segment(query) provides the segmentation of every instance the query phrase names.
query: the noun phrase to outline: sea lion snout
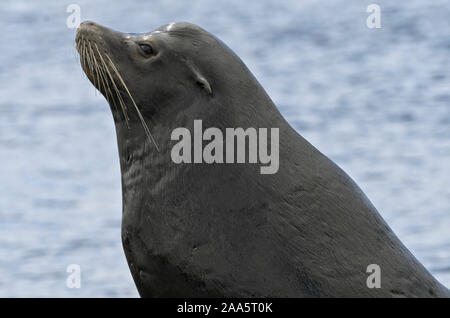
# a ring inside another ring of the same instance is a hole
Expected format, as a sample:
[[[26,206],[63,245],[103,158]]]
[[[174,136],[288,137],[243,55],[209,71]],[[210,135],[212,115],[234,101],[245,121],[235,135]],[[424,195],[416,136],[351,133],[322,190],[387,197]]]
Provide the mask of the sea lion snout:
[[[124,34],[123,33],[115,31],[106,27],[91,21],[85,21],[80,24],[77,30],[76,39],[74,40],[78,41],[82,38],[93,41],[98,41],[102,39],[106,39],[116,37],[118,35],[123,38]]]
[[[111,29],[101,25],[95,22],[91,21],[85,21],[81,22],[77,30],[77,33],[86,31],[89,32],[95,32],[99,34],[101,33],[108,32],[115,32],[119,33],[121,32],[114,31]]]
[[[95,22],[91,21],[87,20],[89,21],[85,21],[81,22],[80,27],[85,26],[93,26],[97,25]]]
[[[79,26],[77,30],[76,39],[76,41],[80,39],[82,35],[83,36],[88,36],[94,33],[97,33],[98,35],[101,26],[91,21],[83,21]]]

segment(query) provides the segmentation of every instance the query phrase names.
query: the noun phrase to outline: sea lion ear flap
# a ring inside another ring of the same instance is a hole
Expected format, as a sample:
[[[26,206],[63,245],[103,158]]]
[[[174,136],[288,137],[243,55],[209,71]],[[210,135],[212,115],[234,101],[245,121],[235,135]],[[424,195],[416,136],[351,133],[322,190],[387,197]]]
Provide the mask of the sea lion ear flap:
[[[207,80],[202,76],[197,76],[196,79],[198,85],[202,88],[206,90],[208,94],[212,96],[212,90],[211,86]]]
[[[208,94],[212,96],[213,95],[212,90],[212,88],[210,84],[206,78],[192,65],[190,65],[191,70],[193,74],[194,79],[199,87],[200,87],[205,90]]]

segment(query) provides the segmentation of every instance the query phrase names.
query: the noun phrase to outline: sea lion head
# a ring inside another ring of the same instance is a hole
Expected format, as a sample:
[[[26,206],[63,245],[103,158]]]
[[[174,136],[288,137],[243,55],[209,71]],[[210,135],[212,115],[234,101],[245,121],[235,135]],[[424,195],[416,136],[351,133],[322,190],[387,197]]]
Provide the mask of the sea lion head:
[[[181,22],[168,24],[148,33],[126,33],[118,32],[92,22],[84,22],[79,27],[76,37],[76,46],[79,53],[82,67],[91,82],[104,96],[109,102],[117,126],[125,125],[129,126],[142,125],[145,130],[132,130],[136,135],[145,131],[152,140],[152,127],[146,123],[156,124],[158,119],[165,118],[171,122],[183,125],[176,118],[184,116],[190,108],[189,117],[204,118],[208,113],[220,111],[221,107],[204,107],[218,102],[223,105],[224,99],[231,103],[230,96],[234,96],[240,92],[251,92],[248,88],[242,89],[242,83],[250,83],[255,80],[242,61],[225,44],[208,32],[191,23]]]

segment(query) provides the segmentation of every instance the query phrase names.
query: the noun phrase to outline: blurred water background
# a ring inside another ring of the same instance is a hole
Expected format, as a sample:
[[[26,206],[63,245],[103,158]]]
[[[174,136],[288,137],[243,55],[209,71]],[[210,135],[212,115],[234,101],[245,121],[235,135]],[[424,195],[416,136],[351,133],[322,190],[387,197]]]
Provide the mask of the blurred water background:
[[[66,27],[67,6],[72,3],[80,4],[82,20],[92,20],[118,30],[128,32],[146,32],[173,21],[189,21],[199,25],[218,36],[243,59],[262,84],[289,122],[316,147],[336,162],[358,183],[401,239],[423,264],[445,285],[450,286],[450,7],[447,0],[376,1],[381,7],[382,29],[368,29],[366,23],[368,1],[355,0],[289,1],[234,0],[230,1],[136,1],[25,1],[2,1],[0,8],[0,208],[0,296],[75,297],[138,297],[123,254],[120,235],[121,205],[120,173],[113,119],[106,101],[97,93],[81,71],[73,43],[75,31]],[[67,266],[73,263],[81,265],[81,289],[66,288]]]

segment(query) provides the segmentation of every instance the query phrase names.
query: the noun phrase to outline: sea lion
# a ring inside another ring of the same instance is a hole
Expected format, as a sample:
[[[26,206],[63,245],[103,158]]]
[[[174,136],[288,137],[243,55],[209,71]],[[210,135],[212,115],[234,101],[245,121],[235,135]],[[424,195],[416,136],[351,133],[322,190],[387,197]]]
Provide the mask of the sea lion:
[[[296,132],[284,119],[268,95],[238,56],[216,37],[199,27],[189,23],[172,23],[149,33],[141,34],[120,33],[91,22],[85,22],[77,29],[76,42],[82,66],[89,79],[110,103],[115,123],[121,167],[123,202],[122,237],[124,250],[135,283],[141,297],[442,297],[449,296],[448,290],[433,278],[397,238],[362,191],[349,176]],[[180,126],[194,132],[194,121],[201,119],[204,127],[214,127],[223,131],[230,127],[279,128],[279,167],[276,173],[261,175],[259,166],[251,163],[175,163],[171,157],[174,144],[172,132]],[[367,268],[372,264],[378,265],[381,271],[379,286],[369,286]]]

